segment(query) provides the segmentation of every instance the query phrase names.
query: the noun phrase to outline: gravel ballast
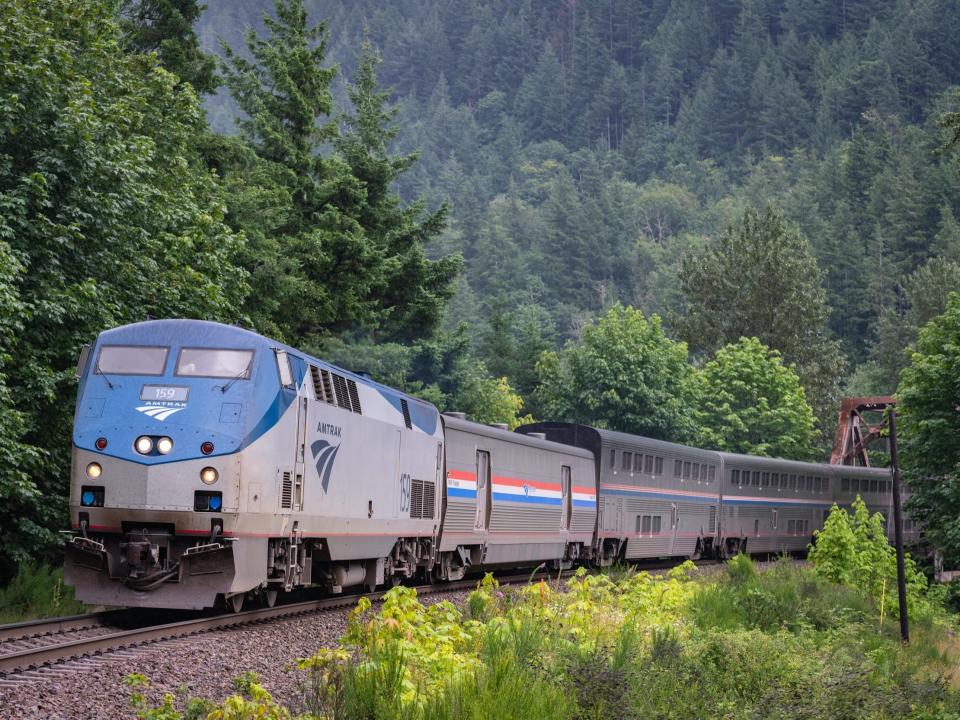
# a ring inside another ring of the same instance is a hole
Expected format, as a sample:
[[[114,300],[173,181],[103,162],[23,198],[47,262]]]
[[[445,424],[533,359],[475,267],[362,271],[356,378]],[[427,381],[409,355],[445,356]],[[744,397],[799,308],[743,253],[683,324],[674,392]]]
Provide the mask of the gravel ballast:
[[[254,671],[274,698],[295,712],[304,710],[298,684],[305,676],[291,666],[295,658],[308,657],[322,646],[333,646],[346,629],[349,607],[299,617],[216,631],[154,644],[60,665],[54,668],[33,673],[13,684],[0,684],[0,717],[21,720],[40,718],[71,720],[87,719],[108,720],[136,717],[129,700],[133,691],[121,682],[128,673],[141,673],[150,680],[149,688],[139,689],[153,705],[160,704],[165,692],[220,700],[234,693],[233,679],[246,671]],[[448,599],[461,607],[469,590],[425,594],[421,599],[425,605]]]

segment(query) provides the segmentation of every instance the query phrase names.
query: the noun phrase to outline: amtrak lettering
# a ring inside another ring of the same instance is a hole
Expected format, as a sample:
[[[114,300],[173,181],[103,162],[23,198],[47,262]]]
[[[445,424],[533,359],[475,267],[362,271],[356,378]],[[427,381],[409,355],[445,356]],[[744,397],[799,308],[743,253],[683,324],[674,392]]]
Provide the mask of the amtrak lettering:
[[[341,427],[320,421],[318,424],[317,432],[337,437],[341,437]]]
[[[321,483],[324,493],[327,492],[330,476],[335,459],[340,446],[339,444],[335,446],[324,440],[317,440],[311,444],[311,451],[315,460],[318,475],[321,479]]]
[[[147,416],[159,421],[166,421],[170,416],[187,407],[186,403],[178,402],[156,401],[147,401],[144,405],[138,406],[135,409]]]

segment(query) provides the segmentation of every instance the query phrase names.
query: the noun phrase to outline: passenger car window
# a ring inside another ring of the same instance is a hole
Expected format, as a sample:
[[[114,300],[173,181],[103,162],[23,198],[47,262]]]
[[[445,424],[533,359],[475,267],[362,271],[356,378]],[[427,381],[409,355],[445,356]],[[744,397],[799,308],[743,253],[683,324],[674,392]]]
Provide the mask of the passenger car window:
[[[101,347],[95,367],[95,374],[120,375],[146,375],[157,376],[163,374],[169,348],[163,347],[129,346],[108,346]]]
[[[180,352],[175,373],[177,376],[249,379],[253,355],[253,350],[216,349],[206,348],[184,348]]]

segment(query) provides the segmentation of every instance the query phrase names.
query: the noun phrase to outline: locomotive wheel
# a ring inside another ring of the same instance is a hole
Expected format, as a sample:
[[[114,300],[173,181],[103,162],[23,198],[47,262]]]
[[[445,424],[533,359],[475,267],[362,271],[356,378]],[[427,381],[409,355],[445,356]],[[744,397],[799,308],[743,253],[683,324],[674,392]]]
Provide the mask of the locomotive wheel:
[[[244,599],[244,593],[238,593],[226,599],[228,609],[235,613],[239,613],[243,607]]]
[[[270,608],[274,607],[278,598],[279,591],[274,589],[269,589],[264,592],[264,603],[266,607]]]

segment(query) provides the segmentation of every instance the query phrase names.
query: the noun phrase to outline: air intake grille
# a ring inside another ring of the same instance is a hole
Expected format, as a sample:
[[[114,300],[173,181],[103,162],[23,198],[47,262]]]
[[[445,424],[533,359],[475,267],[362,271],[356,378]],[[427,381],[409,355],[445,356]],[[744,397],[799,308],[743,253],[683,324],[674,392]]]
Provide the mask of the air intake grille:
[[[350,410],[351,406],[348,388],[345,378],[335,373],[332,376],[336,393],[337,406]]]
[[[282,477],[281,496],[281,509],[292,509],[293,489],[293,485],[290,472],[284,472]]]
[[[351,408],[354,413],[361,414],[361,410],[360,401],[356,384],[354,380],[348,380],[347,382],[349,390],[349,394],[352,406]]]
[[[411,485],[410,518],[432,518],[434,517],[435,504],[435,483],[432,481],[428,481],[413,479]]]
[[[333,385],[331,379],[331,375],[327,370],[311,365],[310,370],[312,380],[315,392],[315,396],[318,401],[326,402],[332,404],[336,404]]]
[[[412,429],[412,425],[408,402],[406,399],[401,399],[401,407],[405,424],[408,429]]]
[[[715,533],[716,531],[717,511],[716,507],[710,507],[709,518],[708,533]]]

